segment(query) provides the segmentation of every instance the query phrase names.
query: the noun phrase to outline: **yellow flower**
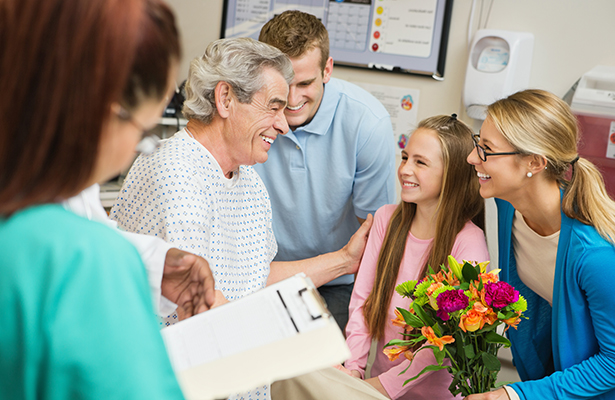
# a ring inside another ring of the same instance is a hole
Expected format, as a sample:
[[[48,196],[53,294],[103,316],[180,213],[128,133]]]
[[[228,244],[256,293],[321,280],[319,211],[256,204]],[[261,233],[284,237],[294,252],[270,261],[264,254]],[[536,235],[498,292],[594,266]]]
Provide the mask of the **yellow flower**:
[[[490,262],[491,261],[485,261],[477,264],[480,268],[481,273],[486,273],[487,267]]]
[[[449,255],[448,258],[449,269],[453,272],[457,279],[461,280],[462,278],[462,271],[461,266],[453,256]]]
[[[442,352],[444,345],[452,343],[456,340],[453,337],[449,335],[438,338],[432,328],[428,326],[423,326],[421,330],[422,335],[425,336],[428,342],[438,347]]]
[[[393,346],[391,347],[385,348],[383,351],[385,355],[389,358],[390,361],[395,361],[402,353],[408,360],[412,360],[413,356],[413,354],[411,350],[410,351],[410,346]]]

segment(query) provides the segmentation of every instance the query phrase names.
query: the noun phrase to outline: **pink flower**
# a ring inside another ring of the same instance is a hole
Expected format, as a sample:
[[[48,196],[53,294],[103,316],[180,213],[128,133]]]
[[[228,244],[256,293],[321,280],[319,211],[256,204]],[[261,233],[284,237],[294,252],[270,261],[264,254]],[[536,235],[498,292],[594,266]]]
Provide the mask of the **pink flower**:
[[[519,292],[506,282],[501,281],[499,282],[490,282],[485,284],[485,302],[490,306],[496,309],[501,309],[512,303],[518,301],[519,297]]]
[[[444,321],[448,321],[450,317],[449,317],[448,313],[449,313],[464,309],[468,306],[469,302],[469,298],[465,295],[463,290],[459,289],[460,290],[451,290],[440,293],[437,298],[437,302],[438,308],[437,315]]]

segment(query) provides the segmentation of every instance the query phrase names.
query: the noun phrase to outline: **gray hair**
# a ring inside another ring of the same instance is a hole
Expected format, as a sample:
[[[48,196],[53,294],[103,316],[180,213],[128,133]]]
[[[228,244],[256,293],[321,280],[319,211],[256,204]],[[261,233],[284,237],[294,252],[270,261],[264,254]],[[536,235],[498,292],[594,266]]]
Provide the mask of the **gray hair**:
[[[215,99],[215,87],[221,81],[226,82],[230,85],[239,102],[244,103],[250,103],[253,97],[263,86],[262,72],[264,68],[272,68],[278,71],[284,78],[288,84],[293,80],[294,74],[290,59],[277,48],[250,38],[229,38],[214,41],[207,48],[203,56],[195,58],[190,65],[188,77],[185,87],[186,97],[182,112],[186,118],[199,120],[207,124],[211,122],[216,112]]]

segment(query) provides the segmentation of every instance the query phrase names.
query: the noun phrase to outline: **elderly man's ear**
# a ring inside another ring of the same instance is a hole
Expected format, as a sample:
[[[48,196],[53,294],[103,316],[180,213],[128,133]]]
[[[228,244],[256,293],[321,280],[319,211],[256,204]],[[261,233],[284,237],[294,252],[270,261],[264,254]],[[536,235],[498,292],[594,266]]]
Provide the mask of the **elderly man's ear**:
[[[215,92],[215,100],[217,111],[219,116],[223,118],[228,118],[230,111],[230,106],[232,99],[232,90],[230,85],[227,82],[221,81],[216,85]]]

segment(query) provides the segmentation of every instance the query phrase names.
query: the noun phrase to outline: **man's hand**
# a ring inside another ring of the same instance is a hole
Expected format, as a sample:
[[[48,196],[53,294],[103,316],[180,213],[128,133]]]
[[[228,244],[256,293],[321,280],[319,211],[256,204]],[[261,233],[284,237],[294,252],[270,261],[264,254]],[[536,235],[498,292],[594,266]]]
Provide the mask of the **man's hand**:
[[[166,255],[161,286],[162,295],[171,301],[178,305],[177,312],[179,321],[207,310],[213,305],[215,300],[214,287],[214,279],[208,264],[205,259],[196,255],[175,248],[171,248]]]
[[[350,266],[346,274],[355,274],[358,270],[366,246],[368,237],[373,221],[373,216],[369,213],[365,221],[350,239],[348,243],[341,249],[349,262]]]

